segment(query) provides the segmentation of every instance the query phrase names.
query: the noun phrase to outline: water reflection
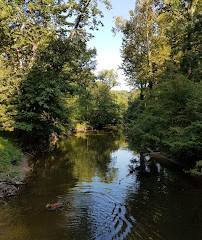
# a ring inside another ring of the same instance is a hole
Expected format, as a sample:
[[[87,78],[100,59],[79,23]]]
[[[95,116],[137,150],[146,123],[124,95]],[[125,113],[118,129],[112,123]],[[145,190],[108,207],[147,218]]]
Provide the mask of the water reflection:
[[[202,200],[202,193],[199,185],[174,166],[170,167],[161,165],[159,163],[146,158],[140,155],[138,161],[132,164],[133,173],[136,179],[135,183],[138,187],[137,192],[130,190],[127,196],[126,204],[128,207],[127,211],[135,214],[136,223],[133,232],[134,239],[152,239],[156,240],[165,239],[181,239],[185,240],[196,239],[201,239],[201,219],[199,217],[202,209],[200,203]],[[129,167],[131,170],[131,165]]]
[[[100,240],[124,239],[145,240],[197,240],[201,239],[201,212],[202,194],[200,186],[173,166],[169,167],[144,157],[129,150],[124,136],[107,135],[81,135],[77,137],[72,137],[65,141],[60,143],[54,153],[37,158],[37,161],[33,161],[33,176],[24,190],[22,195],[10,201],[7,205],[0,208],[0,240],[38,240],[69,240],[89,240],[93,239]],[[47,211],[44,206],[49,202],[59,202],[64,204],[62,208],[54,212]]]
[[[76,138],[71,138],[66,141],[59,144],[59,149],[65,154],[63,155],[64,159],[68,158],[70,162],[74,165],[73,169],[73,173],[78,179],[78,181],[91,181],[94,176],[99,177],[100,181],[108,183],[113,181],[114,178],[116,178],[116,170],[113,166],[113,159],[111,159],[111,153],[117,150],[121,142],[121,138],[117,142],[117,137],[113,135],[107,136],[109,135],[80,135]]]

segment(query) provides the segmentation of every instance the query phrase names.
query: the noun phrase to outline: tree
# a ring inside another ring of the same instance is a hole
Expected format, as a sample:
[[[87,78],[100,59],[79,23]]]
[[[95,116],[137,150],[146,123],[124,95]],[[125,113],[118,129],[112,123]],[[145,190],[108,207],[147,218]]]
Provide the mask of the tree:
[[[32,140],[32,136],[39,138],[47,138],[53,132],[60,133],[65,131],[68,127],[69,115],[67,100],[70,95],[76,95],[81,96],[85,91],[90,82],[95,80],[91,72],[95,66],[94,58],[96,51],[87,49],[86,40],[87,32],[85,28],[97,27],[101,23],[98,17],[103,15],[98,7],[98,3],[101,2],[110,8],[110,3],[106,0],[102,1],[88,1],[84,0],[63,2],[54,0],[32,1],[20,1],[16,0],[12,1],[2,0],[0,3],[0,8],[3,13],[0,18],[0,35],[1,41],[0,46],[1,62],[2,69],[7,69],[5,76],[0,74],[1,85],[0,93],[3,98],[1,101],[0,113],[3,117],[0,121],[0,127],[4,130],[12,130],[17,129],[21,135]],[[77,19],[74,26],[73,19]]]
[[[114,94],[110,92],[110,87],[107,83],[99,81],[97,83],[96,81],[96,86],[91,90],[92,98],[91,96],[92,101],[90,111],[90,118],[89,120],[90,124],[96,128],[100,129],[104,127],[115,124],[119,122],[119,107],[115,100]]]
[[[194,84],[188,81],[186,77],[180,73],[173,73],[169,76],[167,76],[167,81],[160,84],[154,88],[151,95],[146,97],[145,100],[144,109],[141,105],[137,105],[136,110],[134,107],[135,115],[129,124],[130,128],[129,133],[137,147],[141,147],[144,151],[147,147],[154,149],[160,149],[169,152],[178,157],[183,159],[190,160],[198,157],[201,150],[201,144],[200,137],[201,125],[200,121],[201,117],[200,100],[200,95],[201,89],[199,84]]]
[[[167,22],[169,22],[167,29],[167,34],[171,48],[171,54],[172,60],[179,64],[182,72],[187,75],[189,80],[200,81],[201,71],[200,67],[200,63],[201,29],[201,12],[200,5],[198,0],[194,0],[188,1],[180,0],[174,1],[170,0],[168,1],[164,1],[160,7],[160,14],[161,18],[167,19]]]
[[[120,19],[118,19],[118,26],[124,34],[124,39],[122,47],[123,68],[130,81],[138,86],[142,93],[146,93],[145,98],[129,101],[129,105],[125,119],[129,128],[128,133],[137,149],[144,151],[149,147],[155,150],[162,150],[171,153],[178,158],[186,160],[193,165],[200,155],[201,151],[201,142],[200,138],[201,126],[201,101],[200,94],[201,90],[200,79],[200,48],[201,22],[199,1],[195,0],[190,1],[178,0],[161,1],[139,1],[134,12],[131,13],[131,19],[120,25]],[[150,92],[145,89],[150,86]]]
[[[143,98],[143,92],[145,88],[150,87],[151,90],[153,86],[158,80],[158,76],[162,71],[164,62],[169,59],[170,49],[168,44],[168,40],[165,35],[165,23],[159,22],[158,15],[157,7],[155,5],[155,1],[151,0],[141,0],[137,1],[135,10],[130,12],[130,20],[124,20],[122,24],[120,22],[120,18],[117,18],[116,25],[119,30],[123,33],[123,37],[122,50],[121,48],[123,62],[122,63],[122,67],[127,77],[128,83],[133,87],[138,87],[141,91],[141,95]]]
[[[0,130],[12,131],[13,129],[14,120],[13,117],[14,117],[16,113],[16,109],[14,108],[15,104],[15,82],[13,78],[12,73],[11,67],[6,65],[4,60],[1,56],[0,61],[0,67],[1,65],[0,72]]]
[[[3,13],[0,22],[0,32],[1,42],[0,46],[1,62],[1,67],[9,69],[9,74],[0,76],[1,86],[0,92],[3,94],[3,100],[2,105],[4,117],[1,124],[3,130],[14,130],[14,123],[17,107],[19,112],[19,106],[30,104],[28,101],[22,103],[23,99],[29,100],[25,97],[23,97],[22,85],[24,84],[25,79],[28,79],[36,66],[41,54],[47,47],[50,43],[52,39],[58,35],[57,32],[62,33],[63,26],[65,25],[65,12],[71,7],[71,3],[67,4],[62,4],[59,2],[54,0],[46,1],[10,1],[2,0],[0,3],[0,7]],[[8,89],[7,93],[4,89]]]
[[[82,94],[91,78],[92,62],[91,60],[94,55],[94,51],[88,50],[86,48],[86,44],[82,42],[73,45],[69,44],[69,39],[55,38],[41,54],[38,62],[24,81],[20,84],[20,90],[23,94],[19,98],[20,102],[17,107],[18,111],[15,118],[15,128],[20,130],[25,140],[30,139],[34,141],[35,138],[46,139],[52,134],[65,134],[69,128],[70,115],[69,104],[68,105],[69,96],[75,94]]]
[[[58,35],[63,34],[64,37],[66,32],[70,32],[70,39],[72,40],[75,33],[75,29],[79,29],[85,33],[84,27],[98,26],[101,22],[97,19],[97,15],[102,16],[102,13],[98,7],[99,0],[95,1],[89,0],[80,0],[77,4],[77,1],[68,1],[65,3],[56,0],[32,1],[10,1],[2,0],[0,7],[3,13],[1,19],[0,27],[1,29],[1,37],[2,43],[0,51],[4,54],[6,59],[11,63],[14,70],[15,75],[23,76],[25,74],[31,69],[38,57],[38,53],[46,47],[49,41],[49,38],[53,35]],[[73,23],[67,21],[74,18],[74,16],[79,19],[79,23],[76,22],[73,30],[71,30]],[[111,5],[107,0],[103,0],[104,3],[109,9]]]
[[[116,103],[118,104],[119,108],[120,119],[123,124],[123,119],[124,115],[127,110],[128,106],[128,102],[130,94],[128,91],[124,90],[112,90],[112,94],[114,94]]]
[[[105,83],[111,88],[112,88],[119,85],[118,80],[118,73],[116,72],[112,69],[110,70],[103,70],[98,73],[98,77],[99,81],[101,81]]]
[[[111,8],[111,3],[107,0],[101,0],[103,1],[95,0],[80,0],[78,4],[75,4],[74,11],[70,14],[72,15],[76,15],[76,18],[73,25],[73,29],[70,34],[69,38],[72,43],[74,36],[75,38],[76,34],[81,37],[82,35],[85,36],[86,34],[84,30],[84,26],[87,25],[91,30],[95,29],[97,30],[99,25],[103,25],[101,21],[97,19],[97,15],[101,17],[103,17],[103,13],[102,12],[98,7],[99,2],[103,2],[106,6],[108,10],[109,9]]]

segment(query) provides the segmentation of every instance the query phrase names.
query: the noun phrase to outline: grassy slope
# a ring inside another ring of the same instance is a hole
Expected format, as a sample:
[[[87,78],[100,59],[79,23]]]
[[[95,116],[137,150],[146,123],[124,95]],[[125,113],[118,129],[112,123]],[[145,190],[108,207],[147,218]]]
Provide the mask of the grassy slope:
[[[8,173],[10,176],[15,178],[16,177],[19,175],[19,171],[13,170],[12,166],[17,164],[22,160],[23,156],[23,154],[20,148],[18,148],[16,144],[11,140],[4,137],[0,137],[0,179],[4,178]]]

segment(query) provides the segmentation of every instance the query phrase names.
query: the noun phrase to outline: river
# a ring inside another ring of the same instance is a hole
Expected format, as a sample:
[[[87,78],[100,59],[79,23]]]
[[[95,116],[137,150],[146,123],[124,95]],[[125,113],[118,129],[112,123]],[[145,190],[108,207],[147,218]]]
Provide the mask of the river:
[[[0,240],[6,240],[113,240],[117,239],[146,240],[202,240],[202,190],[200,184],[175,166],[149,159],[142,156],[129,148],[126,139],[122,135],[104,134],[96,135],[90,134],[70,137],[65,141],[59,143],[57,148],[51,153],[39,156],[30,163],[33,168],[33,173],[20,195],[12,199],[5,205],[0,207]],[[45,207],[47,203],[54,203],[59,201],[64,205],[55,211],[48,211]]]

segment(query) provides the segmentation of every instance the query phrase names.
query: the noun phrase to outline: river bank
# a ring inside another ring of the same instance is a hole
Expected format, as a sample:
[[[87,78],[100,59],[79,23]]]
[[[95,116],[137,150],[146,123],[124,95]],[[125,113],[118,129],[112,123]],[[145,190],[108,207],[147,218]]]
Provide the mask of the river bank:
[[[29,160],[32,156],[28,154],[24,154],[21,148],[20,147],[12,137],[8,136],[6,136],[2,134],[2,136],[0,136],[0,203],[2,203],[9,198],[9,197],[14,196],[18,193],[22,185],[24,185],[25,180],[27,175],[30,171],[29,164],[28,165]]]
[[[9,198],[18,194],[19,191],[26,182],[26,178],[29,174],[31,172],[31,168],[29,166],[29,160],[34,156],[31,154],[27,153],[23,155],[22,151],[16,144],[12,145],[12,141],[4,138],[4,145],[2,148],[2,140],[0,143],[0,173],[0,204]],[[184,170],[188,170],[188,167],[173,156],[169,155],[164,152],[159,151],[157,152],[143,153],[145,157],[149,156],[151,160],[153,160],[161,163],[165,163],[169,165],[173,164]],[[72,136],[76,135],[77,137],[81,134],[87,134],[87,133],[99,135],[102,134],[110,133],[109,131],[99,131],[90,129],[91,131],[88,130],[84,131],[72,131],[68,136]],[[37,149],[44,153],[45,152],[50,151],[50,147],[56,146],[59,141],[58,137],[55,141],[49,141],[52,143],[47,149],[47,145],[38,146]],[[2,151],[7,158],[6,163],[6,167],[2,160],[6,157],[2,158]],[[33,154],[38,154],[33,149]],[[2,172],[2,167],[4,165],[5,168]],[[116,132],[111,129],[111,133]],[[53,139],[48,139],[51,140]]]
[[[22,187],[26,184],[26,179],[29,174],[31,170],[31,169],[29,166],[29,161],[31,158],[31,156],[27,154],[25,154],[20,162],[16,165],[14,165],[10,166],[8,170],[4,172],[4,177],[1,177],[0,182],[0,204],[4,204],[6,200],[7,200],[11,197],[13,197],[17,195]],[[9,172],[15,172],[16,174],[16,176],[11,176],[10,177]]]
[[[200,239],[201,213],[201,202],[202,198],[201,185],[175,166],[168,166],[162,161],[145,160],[136,152],[128,147],[127,140],[124,135],[106,134],[88,134],[76,137],[71,135],[63,141],[59,142],[55,151],[39,155],[31,161],[32,167],[31,177],[18,196],[11,199],[8,203],[0,207],[0,240],[19,239],[34,240],[38,239],[49,240],[64,240],[69,239],[76,240],[80,239],[85,240],[94,239],[98,240],[113,239],[131,239],[180,240]],[[60,203],[64,204],[60,209],[53,211],[48,211],[45,206],[49,204]],[[131,164],[136,170],[131,172]]]
[[[176,158],[175,157],[168,154],[164,152],[158,151],[154,152],[152,152],[148,154],[145,154],[145,156],[148,155],[150,156],[150,159],[154,159],[158,161],[170,163],[177,165],[183,168],[185,168],[187,167],[183,164]]]

